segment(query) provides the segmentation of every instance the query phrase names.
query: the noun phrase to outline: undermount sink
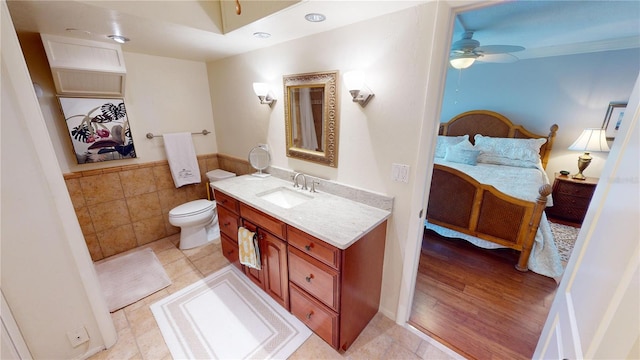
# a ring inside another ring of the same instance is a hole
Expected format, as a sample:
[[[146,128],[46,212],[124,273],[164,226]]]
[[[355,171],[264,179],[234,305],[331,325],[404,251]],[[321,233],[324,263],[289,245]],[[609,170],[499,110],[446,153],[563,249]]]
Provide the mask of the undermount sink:
[[[314,198],[313,196],[307,195],[295,190],[283,187],[273,189],[257,194],[258,197],[280,207],[288,209],[306,202]]]

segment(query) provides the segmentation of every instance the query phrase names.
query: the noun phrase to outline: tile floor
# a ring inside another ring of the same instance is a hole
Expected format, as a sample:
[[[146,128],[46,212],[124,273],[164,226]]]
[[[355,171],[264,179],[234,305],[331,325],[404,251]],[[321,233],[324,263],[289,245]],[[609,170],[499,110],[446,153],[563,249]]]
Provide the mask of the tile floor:
[[[178,250],[179,234],[150,243],[146,247],[152,248],[173,282],[170,286],[137,302],[111,314],[118,333],[118,341],[113,347],[92,356],[90,360],[107,359],[121,360],[130,359],[168,360],[172,358],[150,309],[151,304],[187,286],[229,264],[221,253],[219,244],[211,244],[190,250]],[[314,334],[292,355],[289,359],[462,359],[458,355],[433,340],[398,325],[390,319],[378,313],[346,353],[340,354]]]

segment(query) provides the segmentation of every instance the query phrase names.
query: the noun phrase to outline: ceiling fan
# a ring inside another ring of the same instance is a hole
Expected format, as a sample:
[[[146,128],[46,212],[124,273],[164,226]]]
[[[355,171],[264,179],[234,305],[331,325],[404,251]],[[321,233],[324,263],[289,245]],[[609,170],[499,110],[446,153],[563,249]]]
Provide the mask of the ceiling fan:
[[[518,58],[510,53],[524,50],[525,48],[521,46],[509,45],[494,45],[480,46],[480,42],[472,38],[474,33],[473,31],[465,31],[460,39],[452,44],[449,61],[451,66],[456,69],[465,69],[471,66],[477,60],[483,62],[506,63],[518,61]]]

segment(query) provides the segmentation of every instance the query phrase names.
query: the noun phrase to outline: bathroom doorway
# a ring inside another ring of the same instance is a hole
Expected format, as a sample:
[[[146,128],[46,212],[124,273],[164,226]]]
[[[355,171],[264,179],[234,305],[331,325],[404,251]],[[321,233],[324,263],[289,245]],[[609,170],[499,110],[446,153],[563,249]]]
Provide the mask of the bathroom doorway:
[[[434,296],[435,291],[452,295],[454,287],[463,288],[467,287],[467,292],[476,291],[471,286],[460,280],[471,274],[472,270],[463,271],[460,266],[453,266],[453,257],[471,253],[464,248],[464,244],[450,244],[444,239],[440,239],[432,233],[424,233],[421,241],[425,246],[415,246],[418,253],[425,253],[432,258],[426,261],[433,263],[441,259],[441,267],[448,267],[450,272],[435,273],[439,269],[426,267],[421,259],[417,260],[413,295],[408,303],[414,305],[407,308],[409,323],[423,330],[433,337],[447,343],[440,331],[446,326],[432,327],[428,330],[418,324],[421,311],[428,306],[433,306],[437,300]],[[509,314],[512,326],[504,328],[502,336],[506,340],[519,335],[513,335],[514,329],[527,327],[530,315],[535,311],[539,319],[531,329],[525,329],[530,335],[522,335],[530,340],[529,344],[523,346],[522,350],[504,350],[503,354],[508,357],[517,357],[526,354],[531,355],[536,345],[551,303],[555,295],[555,283],[549,278],[542,277],[543,282],[536,284],[541,276],[534,274],[528,274],[533,276],[531,280],[525,279],[520,281],[531,283],[534,289],[544,288],[543,292],[535,294],[527,290],[509,293],[510,296],[524,299],[534,297],[535,301],[546,305],[537,309],[516,314],[512,310]],[[467,314],[457,311],[435,313],[431,312],[426,318],[431,319],[439,316],[448,327],[455,322],[477,323],[481,331],[486,331],[486,325],[477,320],[488,317],[486,313],[491,303],[476,308]],[[476,256],[475,260],[496,257],[495,261],[506,261],[511,264],[514,262],[508,259],[514,255],[508,252],[484,254],[481,250],[479,254],[474,253],[467,256]],[[480,287],[490,288],[496,282],[490,273],[485,276],[487,282]],[[494,293],[505,294],[512,290],[501,289],[495,286],[491,289]],[[451,303],[467,301],[453,297],[446,301]],[[475,357],[485,357],[480,353],[472,354],[468,352],[461,352],[467,355]],[[453,9],[453,12],[473,11],[477,9]],[[454,305],[449,307],[445,305],[440,306],[446,310],[456,309]],[[466,81],[464,72],[455,75],[462,75],[462,81]],[[498,303],[501,296],[496,296],[494,300]],[[498,79],[491,86],[499,86]],[[435,141],[435,134],[431,139],[425,141]],[[457,329],[459,334],[467,330]],[[431,277],[420,277],[426,273]],[[421,290],[424,296],[417,296]],[[435,281],[436,277],[440,277],[440,282]],[[423,292],[420,287],[428,289]],[[425,160],[428,164],[432,159]],[[488,267],[499,265],[484,265]],[[448,253],[452,258],[447,259]],[[455,37],[452,41],[459,40]]]

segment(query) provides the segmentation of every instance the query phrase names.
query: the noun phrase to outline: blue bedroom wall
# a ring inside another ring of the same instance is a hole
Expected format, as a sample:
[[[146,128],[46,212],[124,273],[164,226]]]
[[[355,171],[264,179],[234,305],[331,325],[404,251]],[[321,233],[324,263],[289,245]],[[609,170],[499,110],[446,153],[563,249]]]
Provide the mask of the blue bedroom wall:
[[[560,127],[551,157],[556,157],[555,169],[547,168],[549,174],[567,167],[572,171],[578,154],[566,150],[585,127],[602,127],[605,114],[610,102],[627,102],[636,79],[640,71],[640,48],[632,49],[524,60],[506,64],[477,63],[465,70],[448,69],[441,116],[441,122],[445,122],[456,115],[469,110],[484,109],[498,112],[510,118],[514,123],[523,125],[530,130],[544,135],[554,122]],[[599,166],[592,163],[591,176],[598,176]],[[560,156],[567,156],[569,160],[558,161]],[[606,160],[606,152],[598,156]]]
[[[448,69],[441,121],[444,122],[461,112],[477,109],[487,109],[499,112],[516,122],[545,131],[552,122],[570,122],[582,126],[601,126],[609,101],[627,101],[640,68],[640,49],[624,50],[524,60],[507,64],[477,63],[471,67],[461,71],[453,69]]]

